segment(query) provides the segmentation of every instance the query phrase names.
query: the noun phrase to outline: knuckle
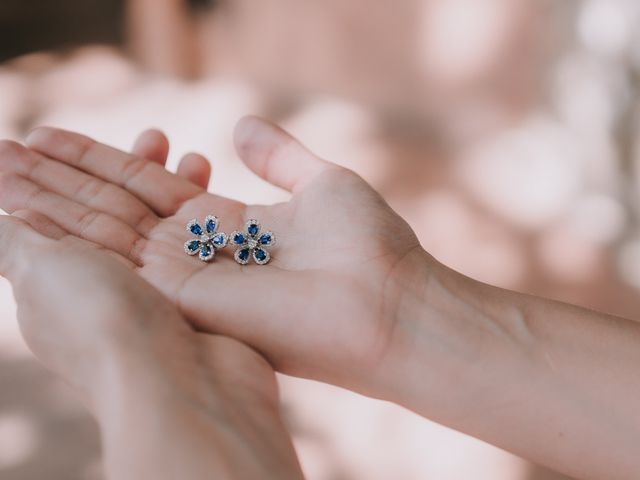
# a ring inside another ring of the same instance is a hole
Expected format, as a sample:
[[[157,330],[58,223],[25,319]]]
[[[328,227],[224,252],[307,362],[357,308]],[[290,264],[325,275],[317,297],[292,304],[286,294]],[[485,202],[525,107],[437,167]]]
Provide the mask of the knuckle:
[[[128,160],[122,167],[121,173],[122,177],[122,181],[125,186],[142,174],[146,168],[149,164],[149,162],[138,157],[130,156]]]
[[[78,149],[74,153],[72,161],[73,162],[78,165],[89,164],[93,153],[93,151],[97,144],[95,141],[89,139],[85,139],[85,141],[80,142],[76,145],[73,146]]]
[[[73,196],[78,198],[84,201],[86,200],[90,200],[100,195],[105,187],[105,183],[95,178],[91,177],[85,180],[78,188],[78,189]]]
[[[155,215],[150,211],[145,208],[140,210],[141,211],[132,222],[133,229],[139,233],[143,235],[147,235],[150,231],[157,223]]]
[[[126,258],[132,261],[136,264],[141,265],[142,263],[142,253],[146,245],[146,239],[143,237],[139,237],[132,242],[127,253]]]
[[[89,210],[79,218],[78,223],[78,232],[81,238],[86,238],[86,234],[87,232],[98,218],[99,218],[100,214],[98,211]]]

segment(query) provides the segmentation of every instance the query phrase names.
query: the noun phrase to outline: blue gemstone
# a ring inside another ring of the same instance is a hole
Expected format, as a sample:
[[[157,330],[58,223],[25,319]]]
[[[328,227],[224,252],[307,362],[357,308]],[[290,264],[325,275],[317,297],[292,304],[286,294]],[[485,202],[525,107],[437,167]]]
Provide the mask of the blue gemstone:
[[[215,231],[216,223],[214,220],[210,219],[211,220],[208,220],[206,224],[206,228],[208,233],[212,233]]]
[[[253,236],[257,235],[259,231],[259,228],[257,224],[250,224],[247,230],[250,235]]]
[[[239,259],[243,261],[247,260],[249,256],[249,249],[244,249],[240,251],[238,255]]]
[[[255,258],[259,261],[264,261],[267,257],[267,255],[265,251],[261,249],[256,249],[254,252],[254,254]]]
[[[194,235],[201,235],[202,233],[202,229],[200,225],[196,223],[196,224],[191,225],[190,230]]]
[[[200,256],[205,257],[209,256],[211,253],[211,248],[210,246],[205,244],[201,246],[200,255]]]
[[[245,236],[240,233],[236,233],[233,239],[233,240],[235,244],[240,245],[244,243],[245,241]]]
[[[214,237],[213,242],[216,245],[222,245],[224,242],[224,236],[220,234],[219,234]]]
[[[270,244],[272,240],[272,236],[269,234],[263,234],[260,238],[260,240],[259,240],[262,245],[268,245]]]
[[[188,249],[193,252],[197,251],[200,246],[200,242],[197,240],[192,240],[188,245]]]

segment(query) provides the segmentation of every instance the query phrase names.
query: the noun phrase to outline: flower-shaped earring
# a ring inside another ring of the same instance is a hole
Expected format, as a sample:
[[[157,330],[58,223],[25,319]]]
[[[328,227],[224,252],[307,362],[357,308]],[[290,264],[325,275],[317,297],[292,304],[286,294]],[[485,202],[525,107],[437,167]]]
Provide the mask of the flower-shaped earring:
[[[246,232],[234,231],[230,236],[231,242],[238,247],[234,255],[236,262],[242,265],[247,265],[251,256],[258,265],[263,265],[269,262],[270,258],[270,253],[264,248],[275,245],[276,238],[273,232],[269,231],[260,234],[260,225],[257,220],[251,219],[246,222]]]
[[[205,216],[205,224],[204,228],[200,225],[196,219],[189,221],[186,227],[187,231],[198,237],[196,239],[188,240],[184,245],[185,252],[190,255],[199,255],[200,260],[207,262],[214,258],[216,250],[223,248],[227,245],[228,237],[224,232],[216,233],[218,226],[218,218],[212,215]]]

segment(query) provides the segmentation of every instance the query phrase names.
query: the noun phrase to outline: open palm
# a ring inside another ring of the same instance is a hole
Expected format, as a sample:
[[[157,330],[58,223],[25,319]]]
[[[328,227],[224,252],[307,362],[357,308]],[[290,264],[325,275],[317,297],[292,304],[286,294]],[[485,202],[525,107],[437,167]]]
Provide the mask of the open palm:
[[[256,173],[273,184],[293,192],[289,202],[268,206],[248,205],[214,195],[191,182],[169,172],[155,162],[121,152],[74,133],[46,128],[36,130],[28,139],[29,149],[8,143],[0,152],[0,207],[10,212],[27,208],[40,212],[72,235],[94,242],[121,259],[178,305],[183,314],[200,330],[234,336],[260,350],[280,371],[342,384],[350,382],[344,377],[361,374],[383,355],[394,328],[394,310],[402,295],[397,279],[419,243],[411,230],[365,182],[354,173],[317,158],[281,130],[252,117],[241,121],[236,132],[236,145],[242,160]],[[218,216],[222,231],[241,230],[247,219],[254,218],[277,235],[277,245],[270,249],[272,259],[268,265],[238,265],[233,259],[234,245],[220,251],[210,264],[184,254],[182,246],[189,237],[184,227],[193,217],[202,221],[209,213]]]

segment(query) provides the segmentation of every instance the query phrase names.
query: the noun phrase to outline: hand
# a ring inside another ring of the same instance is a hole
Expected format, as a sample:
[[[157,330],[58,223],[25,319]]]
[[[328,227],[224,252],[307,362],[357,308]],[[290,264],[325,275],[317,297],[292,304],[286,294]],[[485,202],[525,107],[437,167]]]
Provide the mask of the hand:
[[[48,128],[38,129],[28,137],[29,150],[14,144],[5,144],[0,155],[0,207],[10,212],[27,206],[46,215],[71,234],[95,242],[136,264],[139,274],[170,298],[197,328],[233,336],[258,349],[282,372],[328,381],[362,391],[369,387],[361,383],[383,358],[393,337],[396,309],[415,264],[428,261],[410,227],[396,215],[375,191],[354,173],[317,158],[280,129],[251,117],[238,124],[235,141],[239,154],[249,168],[268,181],[293,193],[289,202],[271,206],[250,206],[205,192],[203,188],[164,170],[159,164],[102,145],[80,135]],[[249,217],[259,219],[264,227],[275,231],[279,241],[269,265],[242,267],[233,262],[231,248],[209,265],[184,254],[182,246],[187,237],[184,226],[192,217],[201,219],[210,212],[220,217],[225,232],[241,228]]]
[[[41,214],[31,211],[19,211],[16,218],[0,216],[0,273],[11,281],[17,301],[20,326],[30,348],[41,361],[79,390],[100,423],[109,478],[209,478],[213,472],[220,478],[302,478],[290,440],[279,416],[277,388],[273,370],[263,358],[245,345],[228,338],[195,333],[172,303],[134,272],[131,263],[118,255],[70,235]]]
[[[356,175],[316,158],[279,129],[250,118],[240,123],[236,136],[237,151],[248,166],[265,179],[294,193],[290,202],[271,206],[249,206],[209,194],[192,182],[167,172],[158,164],[108,148],[76,134],[49,129],[36,130],[28,140],[32,150],[10,143],[0,144],[0,207],[11,211],[28,206],[50,216],[70,234],[94,241],[126,262],[133,262],[137,271],[172,299],[195,327],[238,337],[262,352],[283,372],[324,380],[393,401],[435,420],[578,478],[638,478],[636,402],[639,327],[638,323],[487,286],[447,269],[423,252],[409,227]],[[256,218],[279,235],[270,265],[239,267],[227,253],[208,266],[181,252],[186,221],[210,213],[218,214],[226,231],[240,227],[246,218]],[[585,458],[584,451],[601,453]]]

